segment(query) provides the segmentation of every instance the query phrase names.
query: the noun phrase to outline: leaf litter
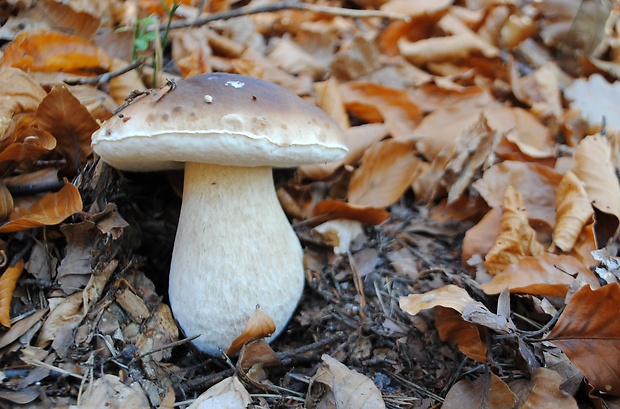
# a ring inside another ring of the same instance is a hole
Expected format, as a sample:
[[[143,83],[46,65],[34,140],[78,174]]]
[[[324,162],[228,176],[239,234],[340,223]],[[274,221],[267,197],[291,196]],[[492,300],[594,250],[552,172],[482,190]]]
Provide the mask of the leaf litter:
[[[170,8],[155,1],[47,2],[10,2],[0,35],[7,43],[0,64],[0,168],[2,172],[0,242],[0,324],[0,358],[3,364],[0,400],[12,406],[47,407],[247,407],[371,408],[486,407],[491,408],[617,406],[620,333],[617,324],[620,132],[614,123],[618,70],[618,12],[586,0],[535,2],[454,1],[364,0],[353,4],[211,2],[203,11],[187,0],[175,8],[169,45],[164,50],[148,31],[168,23]],[[349,154],[342,162],[275,171],[278,196],[305,248],[306,288],[300,307],[282,335],[270,345],[262,339],[274,331],[267,316],[251,322],[222,360],[201,355],[179,331],[167,302],[167,275],[180,205],[178,174],[119,174],[92,155],[89,136],[130,94],[175,78],[211,71],[226,71],[274,81],[323,108],[345,129]],[[167,65],[154,64],[162,55]]]

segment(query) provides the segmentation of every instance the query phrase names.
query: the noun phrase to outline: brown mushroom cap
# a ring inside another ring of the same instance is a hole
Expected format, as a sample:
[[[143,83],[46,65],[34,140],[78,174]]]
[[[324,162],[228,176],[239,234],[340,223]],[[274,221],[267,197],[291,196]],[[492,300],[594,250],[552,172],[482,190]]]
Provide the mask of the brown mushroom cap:
[[[92,143],[95,152],[111,165],[121,170],[144,171],[180,168],[184,162],[210,163],[223,165],[289,167],[312,163],[339,161],[347,151],[342,141],[342,131],[334,120],[317,107],[282,87],[254,78],[224,73],[200,74],[139,96],[106,122],[93,134]]]

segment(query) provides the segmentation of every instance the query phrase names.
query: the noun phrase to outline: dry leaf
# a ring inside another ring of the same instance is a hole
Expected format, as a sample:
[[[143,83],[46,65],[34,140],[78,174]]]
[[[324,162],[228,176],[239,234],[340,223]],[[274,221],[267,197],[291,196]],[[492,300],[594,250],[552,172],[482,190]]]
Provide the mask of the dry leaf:
[[[71,409],[76,409],[86,407],[94,408],[127,409],[142,409],[150,406],[149,401],[139,382],[134,381],[127,385],[117,376],[108,374],[104,374],[101,378],[96,379],[85,391],[81,397],[80,406],[71,406]]]
[[[610,147],[606,139],[598,133],[584,138],[575,149],[573,157],[573,172],[583,183],[589,199],[593,207],[601,212],[595,216],[595,230],[598,247],[604,246],[609,238],[616,235],[620,221],[620,187],[614,166],[611,161]]]
[[[482,304],[477,302],[463,289],[455,285],[450,284],[427,292],[423,294],[410,294],[405,297],[401,297],[399,303],[402,310],[412,315],[418,314],[421,310],[433,308],[438,306],[450,308],[462,314],[468,304],[474,303],[479,304],[486,309]]]
[[[523,203],[526,208],[530,219],[547,224],[555,220],[555,205],[556,189],[563,175],[546,166],[530,162],[504,161],[491,167],[485,171],[482,178],[473,183],[474,187],[491,207],[498,207],[502,205],[507,187],[511,186],[523,196]]]
[[[435,311],[435,323],[441,339],[452,344],[456,344],[461,352],[468,357],[480,363],[486,363],[487,348],[486,343],[482,341],[480,333],[477,325],[464,321],[460,313],[451,308],[437,307]]]
[[[43,100],[39,106],[36,116],[39,124],[42,128],[54,135],[58,143],[56,150],[61,153],[67,162],[68,171],[73,173],[84,164],[88,156],[92,153],[91,140],[92,133],[98,129],[99,125],[88,111],[68,89],[65,84],[57,84]]]
[[[306,408],[311,409],[347,409],[351,408],[362,409],[377,409],[386,408],[380,392],[372,380],[361,374],[348,368],[337,360],[325,354],[322,357],[323,362],[310,382],[306,399]]]
[[[14,205],[13,197],[7,188],[4,182],[0,182],[0,221],[4,221],[8,218],[10,213],[13,211]]]
[[[4,272],[0,278],[0,324],[6,327],[11,327],[10,318],[10,308],[14,290],[18,279],[22,273],[24,264],[23,260],[19,260],[14,266],[9,266]]]
[[[524,391],[520,391],[516,394],[519,396],[520,408],[528,408],[553,409],[558,408],[577,409],[578,405],[574,398],[561,389],[562,378],[556,371],[545,368],[537,368],[534,372]]]
[[[39,104],[46,95],[45,90],[28,74],[21,70],[8,67],[0,68],[0,95],[3,99],[3,103],[0,106],[0,140],[5,138],[5,132],[9,126],[14,115],[24,112],[35,112]]]
[[[252,401],[251,396],[236,376],[232,376],[223,380],[211,387],[197,398],[187,409],[245,409]]]
[[[247,343],[260,339],[268,337],[276,331],[276,327],[271,317],[261,310],[259,305],[255,310],[248,320],[242,333],[236,338],[232,342],[229,348],[225,351],[226,355],[232,355],[241,349],[241,347]]]
[[[566,172],[557,188],[556,195],[556,223],[553,232],[553,244],[564,252],[570,251],[577,240],[582,231],[584,226],[590,221],[594,213],[583,184],[572,171]]]
[[[61,72],[83,75],[99,74],[108,71],[111,61],[104,51],[83,38],[51,31],[35,31],[31,32],[21,32],[16,37],[6,48],[3,55],[1,65],[14,67],[27,71]]]
[[[10,216],[9,221],[0,226],[0,233],[5,233],[14,232],[47,225],[55,225],[61,222],[73,214],[82,210],[82,204],[81,197],[77,188],[70,183],[66,183],[64,187],[57,192],[46,194],[33,204],[24,208],[16,206]]]
[[[348,194],[349,202],[353,204],[385,207],[397,201],[410,186],[416,175],[416,170],[422,161],[415,154],[415,146],[413,142],[394,139],[389,139],[376,143],[364,153],[362,164],[353,174],[349,186]]]
[[[312,212],[311,220],[315,223],[323,222],[328,220],[341,219],[355,220],[364,223],[379,225],[390,217],[390,213],[381,208],[370,206],[357,205],[335,200],[326,199],[321,201],[316,204]]]
[[[620,316],[617,309],[620,304],[620,285],[613,283],[594,290],[587,284],[574,294],[566,306],[555,326],[546,338],[561,349],[568,357],[584,374],[589,383],[595,388],[603,392],[616,396],[620,396],[620,374],[618,370],[620,366]]]
[[[490,371],[485,371],[481,376],[474,381],[462,380],[458,382],[451,388],[446,397],[442,406],[443,409],[476,409],[480,408],[497,409],[510,409],[516,407],[518,400],[516,396],[502,380]]]
[[[484,40],[480,37],[470,32],[465,32],[451,36],[431,38],[415,42],[411,42],[404,39],[399,40],[398,45],[401,54],[414,64],[420,66],[432,62],[455,61],[469,57],[473,55],[481,55],[487,58],[494,58],[499,56],[499,49]]]
[[[511,292],[560,297],[566,296],[570,286],[578,276],[584,281],[595,288],[599,287],[598,280],[588,267],[572,256],[551,254],[547,253],[532,257],[527,256],[520,258],[517,262],[506,267],[489,282],[480,286],[488,294],[498,294],[508,287]]]
[[[495,275],[501,273],[508,266],[515,263],[521,258],[525,256],[536,256],[545,252],[544,247],[536,240],[536,232],[529,224],[526,210],[524,206],[521,194],[517,192],[510,186],[506,189],[503,207],[503,211],[500,223],[500,233],[496,240],[494,245],[485,256],[485,266],[491,275]]]
[[[340,85],[341,94],[347,111],[368,122],[374,123],[379,122],[385,122],[389,127],[391,134],[394,138],[403,138],[410,137],[422,116],[422,112],[412,100],[408,93],[404,90],[391,88],[377,84],[361,82],[348,82]]]
[[[72,295],[62,300],[51,312],[43,324],[36,342],[36,346],[41,347],[46,347],[51,343],[53,348],[61,358],[65,358],[71,345],[75,342],[74,332],[81,322],[84,317],[82,309],[82,292],[77,292]]]

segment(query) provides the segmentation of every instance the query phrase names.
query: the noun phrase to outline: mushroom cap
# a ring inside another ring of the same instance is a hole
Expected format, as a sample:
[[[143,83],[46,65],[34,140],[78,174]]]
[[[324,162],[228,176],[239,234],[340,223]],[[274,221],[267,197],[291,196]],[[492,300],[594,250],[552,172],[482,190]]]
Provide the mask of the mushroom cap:
[[[133,171],[146,171],[182,168],[184,162],[212,163],[221,165],[291,167],[304,164],[332,162],[343,158],[347,150],[343,142],[343,131],[331,117],[314,105],[280,86],[254,78],[226,73],[199,74],[167,85],[157,90],[152,90],[136,97],[106,122],[92,136],[93,149],[106,162],[119,169]]]

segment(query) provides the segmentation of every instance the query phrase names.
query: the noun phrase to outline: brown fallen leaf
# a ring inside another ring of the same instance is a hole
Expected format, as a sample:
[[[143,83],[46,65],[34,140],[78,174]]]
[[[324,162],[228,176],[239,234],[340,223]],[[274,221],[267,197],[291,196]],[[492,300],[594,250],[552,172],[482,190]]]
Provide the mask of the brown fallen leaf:
[[[516,263],[509,265],[501,272],[494,276],[490,282],[482,284],[481,288],[488,294],[498,294],[508,287],[512,293],[520,293],[560,297],[566,296],[570,286],[578,276],[594,288],[599,288],[598,280],[588,267],[572,256],[546,253],[536,256],[526,256],[519,259]]]
[[[401,297],[399,303],[402,310],[412,315],[418,314],[421,310],[426,309],[433,308],[438,306],[450,308],[462,314],[468,304],[477,303],[465,290],[455,285],[451,284],[427,292],[423,294],[410,294],[405,297]]]
[[[123,383],[117,375],[105,374],[100,378],[96,379],[89,388],[85,388],[85,393],[82,395],[79,407],[103,408],[105,407],[110,408],[139,409],[149,407],[149,401],[139,382],[135,381],[128,384]],[[70,406],[76,409],[79,406]]]
[[[620,304],[620,285],[615,282],[594,290],[587,284],[574,294],[566,306],[558,321],[546,339],[561,349],[568,357],[584,374],[589,383],[595,388],[605,393],[616,396],[620,396],[620,374],[618,370],[620,366],[620,316],[617,309]]]
[[[525,256],[536,256],[545,252],[544,247],[536,240],[536,232],[529,224],[526,210],[524,206],[522,196],[510,186],[506,189],[503,207],[503,211],[500,223],[500,233],[496,240],[494,245],[485,256],[485,266],[491,275],[495,275],[500,273],[508,266],[515,263],[521,258]]]
[[[537,368],[534,372],[529,382],[525,383],[524,388],[517,388],[511,383],[511,388],[519,398],[520,408],[529,408],[552,409],[558,408],[577,409],[578,407],[577,403],[573,397],[565,392],[561,389],[562,377],[556,371],[545,368]]]
[[[556,195],[556,223],[553,232],[553,244],[564,252],[570,251],[581,233],[584,227],[591,219],[594,213],[583,184],[572,171],[566,172],[557,188]]]
[[[480,363],[486,363],[487,348],[486,343],[482,341],[480,332],[477,325],[464,321],[460,313],[450,308],[441,307],[437,307],[435,311],[435,323],[441,339],[451,344],[456,344],[461,352],[468,357]]]
[[[99,127],[96,121],[85,106],[71,93],[66,85],[57,83],[42,101],[37,110],[36,117],[40,126],[54,136],[57,141],[56,150],[66,159],[68,171],[72,174],[84,164],[88,156],[92,153],[91,136]]]
[[[4,67],[0,69],[0,94],[3,98],[3,102],[0,106],[0,140],[4,139],[7,128],[11,125],[11,121],[14,115],[23,112],[35,112],[40,102],[46,95],[45,90],[28,74],[22,70],[10,67]]]
[[[454,61],[467,58],[472,55],[482,55],[487,58],[496,58],[499,54],[499,49],[475,34],[471,32],[465,32],[451,36],[438,37],[412,42],[402,39],[397,43],[401,54],[414,64],[418,66],[433,62]]]
[[[349,185],[348,196],[350,204],[367,205],[377,207],[385,207],[397,201],[410,186],[416,176],[416,171],[422,162],[415,154],[415,145],[412,141],[393,139],[388,139],[376,143],[365,151],[362,161],[362,165],[354,172]]]
[[[340,85],[341,94],[347,111],[370,123],[377,123],[384,122],[389,127],[391,135],[395,138],[406,138],[411,136],[416,126],[422,117],[422,112],[405,90],[392,88],[367,82],[348,82]]]
[[[312,215],[310,220],[314,223],[318,223],[330,220],[339,219],[347,219],[377,225],[382,223],[390,217],[390,213],[382,208],[362,205],[358,205],[336,200],[325,199],[317,203],[312,211]]]
[[[442,406],[443,409],[472,409],[476,408],[501,409],[510,409],[516,407],[518,400],[514,393],[510,389],[498,376],[489,371],[486,371],[474,381],[462,380],[456,383],[449,391]]]
[[[611,160],[611,152],[609,144],[603,135],[597,134],[585,137],[575,149],[573,156],[573,172],[583,183],[589,199],[595,209],[599,211],[595,216],[595,230],[598,248],[603,247],[609,238],[617,234],[620,223],[620,187],[614,166]]]
[[[4,272],[0,278],[0,324],[6,327],[11,327],[10,318],[10,309],[13,293],[18,279],[22,273],[24,264],[23,260],[19,260],[14,266],[9,266]]]
[[[365,409],[377,409],[386,408],[380,392],[372,380],[361,374],[348,368],[336,359],[324,354],[322,358],[323,362],[319,367],[316,374],[311,378],[306,399],[306,408],[311,409],[344,409],[348,408]]]
[[[62,72],[84,75],[100,74],[109,70],[111,60],[104,51],[83,38],[52,31],[20,32],[6,48],[0,65],[13,67],[28,71]]]
[[[236,376],[232,376],[223,380],[211,387],[197,398],[187,409],[229,409],[246,408],[252,401],[251,396]]]
[[[563,176],[550,167],[531,162],[505,161],[492,166],[484,172],[483,177],[473,183],[473,187],[478,191],[491,208],[502,206],[506,189],[511,186],[522,195],[524,205],[527,209],[529,219],[546,224],[552,223],[555,219],[555,206],[556,188]]]
[[[232,355],[241,349],[243,345],[256,340],[268,337],[275,332],[276,328],[272,318],[260,309],[258,305],[254,312],[249,318],[243,331],[238,337],[233,340],[229,348],[225,351],[226,355]]]
[[[5,233],[14,232],[47,225],[54,225],[58,224],[73,214],[82,210],[82,202],[80,194],[77,188],[72,184],[67,182],[63,188],[57,192],[46,194],[33,204],[26,207],[15,207],[13,212],[10,214],[9,221],[0,226],[0,233]]]

